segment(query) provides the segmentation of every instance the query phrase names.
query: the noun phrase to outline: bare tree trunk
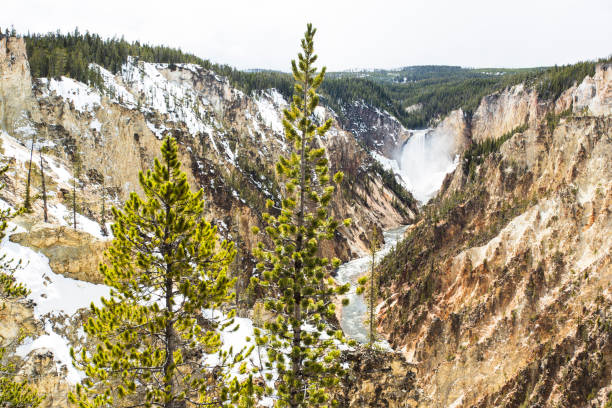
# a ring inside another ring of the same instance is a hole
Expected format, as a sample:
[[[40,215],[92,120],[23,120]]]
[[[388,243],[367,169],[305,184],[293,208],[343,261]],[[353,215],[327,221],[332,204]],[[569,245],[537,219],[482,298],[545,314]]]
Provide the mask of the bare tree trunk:
[[[32,141],[31,146],[28,172],[26,184],[26,190],[25,195],[24,208],[29,211],[31,208],[30,196],[31,174],[32,166],[33,152],[34,146],[36,139],[36,134],[34,133],[32,137]]]
[[[73,198],[72,202],[73,206],[73,227],[75,231],[77,229],[76,216],[76,185],[77,181],[76,176],[75,174],[73,185]]]
[[[102,236],[108,236],[108,231],[106,226],[105,215],[105,202],[106,190],[105,186],[104,179],[105,176],[103,174],[102,188],[102,192],[101,196],[102,196],[101,217],[101,232]]]
[[[40,164],[41,172],[42,188],[43,206],[44,222],[48,222],[47,204],[46,185],[45,183],[44,168],[43,160],[42,151],[40,151]]]

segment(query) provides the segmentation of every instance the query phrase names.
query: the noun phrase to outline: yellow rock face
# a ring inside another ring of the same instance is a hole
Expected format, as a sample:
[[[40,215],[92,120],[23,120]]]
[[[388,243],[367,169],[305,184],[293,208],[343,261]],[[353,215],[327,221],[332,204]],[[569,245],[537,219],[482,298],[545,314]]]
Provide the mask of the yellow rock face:
[[[53,271],[64,276],[93,283],[103,283],[103,278],[99,272],[99,264],[104,261],[104,252],[109,246],[109,241],[100,241],[89,234],[81,231],[76,231],[70,227],[55,227],[48,224],[38,224],[33,226],[29,232],[12,234],[10,240],[38,251],[48,257],[50,266]]]

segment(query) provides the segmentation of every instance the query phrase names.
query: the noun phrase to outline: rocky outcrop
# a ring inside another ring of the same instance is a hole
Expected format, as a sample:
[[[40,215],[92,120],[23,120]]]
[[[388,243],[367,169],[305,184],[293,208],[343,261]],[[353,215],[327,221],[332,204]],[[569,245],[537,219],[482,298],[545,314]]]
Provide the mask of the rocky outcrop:
[[[68,400],[68,392],[74,391],[72,386],[65,381],[66,372],[65,365],[59,370],[52,351],[44,349],[39,349],[29,357],[21,368],[18,378],[27,379],[30,386],[37,390],[40,395],[44,395],[44,398],[39,408],[62,408],[71,406]]]
[[[462,117],[461,110],[451,112],[437,127],[441,130],[450,130],[461,139],[465,134],[474,141],[479,142],[488,138],[496,139],[518,127],[526,124],[533,126],[540,122],[548,111],[553,110],[558,114],[572,108],[574,113],[585,113],[597,116],[611,115],[612,109],[612,64],[597,64],[594,77],[587,76],[581,83],[568,88],[555,102],[540,100],[534,88],[520,84],[484,97],[470,119],[468,123],[462,123],[460,119]],[[458,145],[464,147],[467,145],[459,143]]]
[[[612,64],[601,64],[596,67],[596,71],[593,77],[588,77],[572,92],[573,112],[581,112],[585,111],[593,115],[599,116],[612,114]]]
[[[369,105],[362,101],[354,101],[353,103],[342,105],[340,122],[344,128],[354,134],[358,141],[364,145],[368,150],[377,152],[392,159],[395,152],[410,136],[410,132],[404,128],[402,124],[394,117],[386,111],[382,111]]]
[[[349,367],[348,373],[341,383],[343,389],[338,398],[342,407],[353,408],[377,407],[394,408],[416,407],[420,398],[419,393],[415,386],[416,372],[414,367],[407,363],[400,355],[374,349],[361,348],[343,353],[342,359]]]
[[[36,104],[32,94],[30,70],[26,51],[25,42],[22,38],[2,37],[0,41],[0,127],[12,134],[19,134],[25,137],[30,136],[35,132],[29,119],[38,117]]]
[[[469,146],[471,135],[471,131],[470,124],[465,114],[462,109],[452,111],[452,112],[433,129],[428,135],[428,137],[437,138],[451,135],[451,138],[446,137],[446,141],[448,139],[451,145],[447,152],[452,156],[459,155]]]
[[[104,261],[104,251],[109,247],[109,241],[100,241],[85,232],[75,230],[70,227],[54,227],[48,224],[36,224],[27,232],[11,234],[10,240],[24,246],[31,248],[44,254],[49,260],[49,265],[53,271],[64,276],[92,283],[103,283],[103,277],[99,271],[99,264]]]
[[[527,123],[535,123],[545,110],[545,106],[541,107],[537,98],[537,94],[533,89],[527,88],[522,84],[520,84],[503,91],[484,97],[473,115],[471,123],[471,135],[473,140],[478,142],[488,138],[495,139],[506,133],[511,131],[515,128]]]
[[[22,335],[31,335],[38,332],[38,327],[31,308],[24,302],[7,301],[0,304],[0,347],[7,347],[12,348],[16,347],[17,341]]]

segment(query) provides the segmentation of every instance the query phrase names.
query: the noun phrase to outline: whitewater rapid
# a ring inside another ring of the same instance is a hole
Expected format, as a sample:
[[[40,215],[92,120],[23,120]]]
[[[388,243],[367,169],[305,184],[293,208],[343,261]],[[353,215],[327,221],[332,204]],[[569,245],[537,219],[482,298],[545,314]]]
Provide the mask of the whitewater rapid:
[[[366,274],[370,271],[371,261],[370,255],[364,257],[355,259],[341,265],[338,270],[336,280],[341,284],[349,283],[351,287],[350,291],[346,296],[349,300],[349,304],[343,307],[340,322],[342,328],[346,336],[361,343],[367,343],[369,339],[369,329],[366,324],[367,306],[363,295],[356,294],[357,281],[360,277]],[[378,262],[395,247],[398,241],[402,239],[407,228],[406,225],[383,232],[385,242],[383,248],[377,252],[375,260]],[[387,343],[382,341],[383,345]]]

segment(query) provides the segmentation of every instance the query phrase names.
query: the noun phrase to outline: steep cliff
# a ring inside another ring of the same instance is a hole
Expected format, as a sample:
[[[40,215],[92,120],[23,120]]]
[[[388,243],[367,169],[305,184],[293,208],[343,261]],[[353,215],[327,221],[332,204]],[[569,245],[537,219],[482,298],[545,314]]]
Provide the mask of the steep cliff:
[[[30,127],[31,123],[30,119],[37,120],[36,104],[32,96],[30,69],[23,40],[12,37],[1,37],[0,42],[0,127],[10,133],[27,136],[32,134],[35,130]]]
[[[416,382],[424,394],[420,406],[490,406],[517,407],[522,406],[604,407],[612,387],[612,188],[612,101],[610,97],[610,65],[598,66],[595,76],[570,89],[556,103],[538,100],[534,91],[519,87],[483,99],[471,122],[472,143],[494,139],[526,122],[530,127],[509,137],[498,150],[487,154],[472,175],[461,165],[447,178],[438,196],[422,210],[425,216],[409,230],[407,238],[383,263],[384,300],[379,307],[379,324],[394,347],[419,368]]]

